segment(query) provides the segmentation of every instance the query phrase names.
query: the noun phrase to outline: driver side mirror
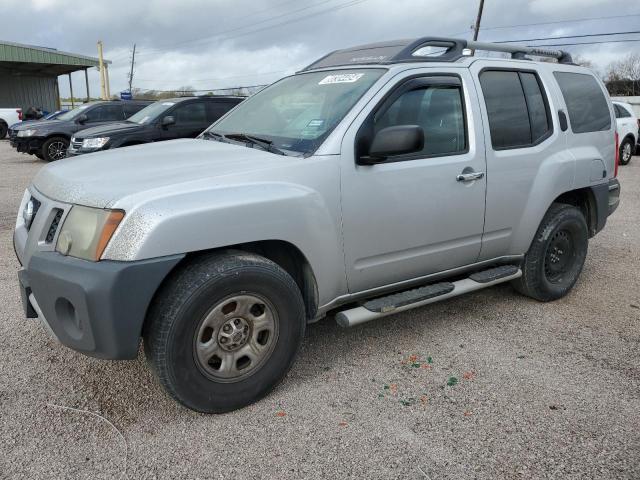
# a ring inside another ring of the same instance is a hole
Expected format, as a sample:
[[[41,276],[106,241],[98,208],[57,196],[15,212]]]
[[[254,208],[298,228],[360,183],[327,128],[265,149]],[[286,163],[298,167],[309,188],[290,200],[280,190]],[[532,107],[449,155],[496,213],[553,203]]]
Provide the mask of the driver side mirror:
[[[166,116],[162,119],[161,124],[162,127],[167,127],[176,123],[175,117],[170,115],[169,115],[167,116]]]
[[[421,151],[424,147],[425,138],[422,127],[415,125],[402,125],[384,128],[375,134],[369,149],[369,155],[358,158],[358,164],[371,165],[384,162],[388,156],[406,154]]]
[[[76,120],[76,123],[81,124],[87,123],[88,117],[86,114],[82,114],[78,116]]]

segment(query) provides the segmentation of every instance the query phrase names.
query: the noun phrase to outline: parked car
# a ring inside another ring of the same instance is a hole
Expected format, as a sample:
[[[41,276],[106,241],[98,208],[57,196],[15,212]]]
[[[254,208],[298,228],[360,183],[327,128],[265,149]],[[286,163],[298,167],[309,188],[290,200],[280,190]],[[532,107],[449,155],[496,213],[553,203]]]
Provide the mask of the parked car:
[[[103,101],[84,104],[72,110],[62,114],[53,120],[41,120],[34,123],[19,124],[12,127],[9,137],[11,144],[20,152],[33,154],[47,161],[58,160],[66,156],[66,151],[72,136],[78,131],[93,126],[126,119],[151,103],[147,101],[139,101]]]
[[[9,126],[18,122],[22,120],[22,109],[15,107],[13,108],[0,108],[0,140],[5,138],[8,132]]]
[[[640,135],[640,121],[636,116],[630,104],[618,101],[613,101],[616,120],[617,129],[620,140],[620,145],[619,160],[621,165],[626,165],[630,162],[632,157],[636,152]]]
[[[62,344],[91,356],[112,359],[135,359],[142,338],[147,359],[169,394],[192,410],[223,413],[249,404],[265,396],[283,377],[295,359],[307,325],[334,311],[339,324],[347,327],[508,281],[517,291],[543,302],[565,297],[577,281],[587,254],[588,239],[600,232],[619,202],[615,116],[604,85],[590,70],[574,65],[566,52],[434,38],[360,46],[335,52],[248,98],[195,139],[181,139],[68,160],[42,168],[23,195],[14,235],[15,250],[22,266],[19,277],[26,316],[43,320]],[[466,48],[510,52],[514,59],[465,57]],[[530,53],[558,58],[558,63],[536,62],[524,58]],[[433,46],[443,50],[438,57],[430,53]]]
[[[125,121],[95,127],[83,130],[72,137],[67,154],[69,156],[116,148],[179,138],[194,138],[245,98],[239,97],[200,96],[169,99],[156,102],[144,108]]]

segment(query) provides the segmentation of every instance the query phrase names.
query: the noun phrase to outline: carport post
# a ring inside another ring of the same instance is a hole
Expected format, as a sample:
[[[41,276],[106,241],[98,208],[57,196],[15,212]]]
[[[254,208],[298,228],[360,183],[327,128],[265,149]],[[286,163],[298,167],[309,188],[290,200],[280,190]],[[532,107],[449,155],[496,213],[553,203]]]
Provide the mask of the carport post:
[[[68,73],[68,74],[70,90],[71,100],[72,109],[75,108],[74,101],[74,96],[73,92],[72,81],[71,72]]]
[[[86,101],[89,102],[90,102],[90,93],[88,75],[88,69],[86,68],[84,69],[86,88]]]

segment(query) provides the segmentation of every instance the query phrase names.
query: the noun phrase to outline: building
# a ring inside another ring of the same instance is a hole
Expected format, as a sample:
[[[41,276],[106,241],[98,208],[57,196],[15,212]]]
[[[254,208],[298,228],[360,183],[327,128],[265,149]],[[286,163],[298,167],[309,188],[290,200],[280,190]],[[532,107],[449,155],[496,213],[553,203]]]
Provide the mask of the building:
[[[85,85],[83,89],[86,98],[90,98],[89,82],[87,72],[89,68],[99,67],[99,59],[60,51],[54,49],[0,41],[0,107],[19,107],[25,110],[31,106],[39,107],[46,111],[54,111],[60,109],[60,99],[58,83],[62,75],[67,75],[72,98],[74,93],[71,77],[72,72],[84,70],[85,74]],[[109,62],[105,60],[105,75],[108,83],[108,71],[106,67]]]

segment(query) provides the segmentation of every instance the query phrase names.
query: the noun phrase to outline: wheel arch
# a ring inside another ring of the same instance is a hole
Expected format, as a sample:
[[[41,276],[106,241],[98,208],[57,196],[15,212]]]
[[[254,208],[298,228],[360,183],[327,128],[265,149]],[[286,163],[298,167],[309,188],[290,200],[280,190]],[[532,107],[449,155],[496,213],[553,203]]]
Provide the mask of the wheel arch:
[[[311,264],[301,250],[296,246],[289,242],[281,240],[262,240],[214,248],[206,250],[190,252],[177,264],[173,267],[172,272],[199,257],[225,251],[239,251],[252,253],[263,256],[277,264],[291,276],[300,290],[304,302],[307,321],[311,322],[317,319],[319,303],[318,285]],[[160,291],[165,282],[172,281],[169,273],[155,291]]]
[[[598,206],[598,202],[594,193],[593,189],[589,187],[586,187],[565,192],[554,199],[552,203],[560,203],[572,205],[580,209],[584,216],[587,223],[590,238],[594,236],[599,230],[599,224],[598,220],[599,216]]]

